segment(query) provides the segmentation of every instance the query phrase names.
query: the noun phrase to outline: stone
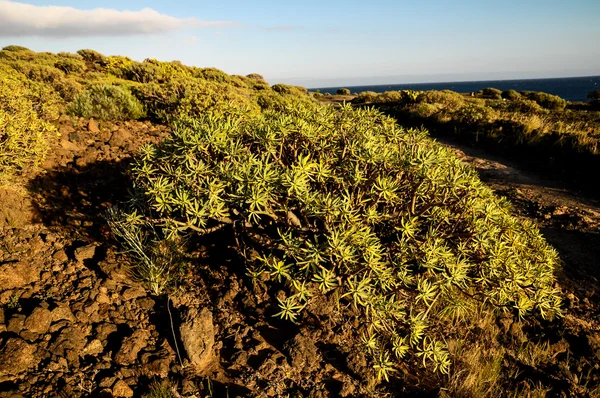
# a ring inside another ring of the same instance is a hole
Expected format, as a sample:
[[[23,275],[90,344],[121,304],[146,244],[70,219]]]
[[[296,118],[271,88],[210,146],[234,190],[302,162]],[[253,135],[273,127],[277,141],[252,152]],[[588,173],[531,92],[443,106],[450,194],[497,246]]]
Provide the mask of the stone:
[[[27,318],[24,324],[24,328],[29,331],[35,333],[39,334],[43,334],[47,333],[50,326],[53,318],[52,313],[48,310],[44,308],[40,307],[36,307],[33,311]]]
[[[185,320],[179,327],[180,335],[183,346],[191,363],[199,375],[203,375],[211,366],[216,358],[214,353],[213,346],[215,342],[215,333],[212,313],[208,308],[204,308],[200,311],[195,308],[189,310]]]
[[[75,249],[74,254],[77,261],[81,263],[86,260],[91,259],[95,256],[96,246],[92,244],[91,244]]]
[[[122,380],[118,380],[113,386],[112,388],[112,392],[114,397],[121,397],[128,398],[133,397],[133,391],[126,382]]]
[[[66,114],[63,114],[59,117],[58,122],[62,124],[63,123],[67,123],[71,121],[71,120],[70,116]]]
[[[147,370],[154,375],[162,378],[166,378],[168,376],[170,368],[170,360],[167,358],[156,358],[146,365]]]
[[[104,348],[101,341],[97,339],[92,339],[83,350],[83,353],[87,355],[97,355],[102,353],[104,349]]]
[[[138,299],[137,298],[146,296],[146,292],[144,289],[137,287],[132,287],[127,289],[123,292],[123,298],[126,300]]]
[[[41,272],[34,264],[24,261],[20,261],[15,263],[6,263],[0,266],[0,291],[16,289],[30,284],[39,281]]]
[[[52,310],[52,322],[57,322],[61,320],[66,320],[70,322],[75,322],[75,317],[67,303],[59,303],[57,307]]]
[[[100,292],[96,297],[96,299],[97,303],[102,304],[108,304],[112,301],[111,300],[107,294],[102,292]]]
[[[87,153],[83,156],[79,157],[77,157],[75,161],[75,165],[80,168],[82,168],[88,165],[89,164],[93,163],[97,160],[97,156],[96,153]]]
[[[147,331],[142,329],[138,329],[130,336],[124,339],[122,343],[121,348],[115,356],[114,361],[119,364],[124,365],[129,365],[135,362],[140,351],[147,346],[151,334]]]
[[[61,140],[59,144],[61,148],[67,151],[72,152],[79,152],[83,150],[82,146],[68,140]]]
[[[148,297],[144,297],[137,300],[137,304],[142,310],[149,311],[153,309],[155,305],[155,301],[152,299]]]
[[[7,380],[7,376],[14,376],[26,371],[36,364],[36,347],[19,338],[9,338],[0,352],[0,381]]]
[[[93,118],[89,120],[87,127],[89,132],[93,133],[97,133],[100,131],[99,128],[98,124]]]
[[[132,134],[128,131],[123,129],[119,129],[113,133],[108,143],[112,146],[120,147],[124,146],[129,142],[132,140]]]
[[[101,341],[106,341],[109,335],[118,331],[117,325],[116,325],[112,323],[104,322],[106,323],[102,323],[95,326],[95,337]]]
[[[57,337],[52,342],[49,347],[49,349],[54,355],[67,357],[70,362],[74,362],[77,358],[78,353],[81,352],[86,345],[86,337],[82,330],[74,326],[70,326],[62,329]]]
[[[9,321],[7,327],[7,331],[12,333],[19,334],[23,329],[24,324],[26,319],[26,316],[21,314],[16,314],[12,316],[12,317]]]
[[[116,378],[114,377],[105,377],[100,381],[98,386],[101,388],[109,388],[116,384],[115,383]]]

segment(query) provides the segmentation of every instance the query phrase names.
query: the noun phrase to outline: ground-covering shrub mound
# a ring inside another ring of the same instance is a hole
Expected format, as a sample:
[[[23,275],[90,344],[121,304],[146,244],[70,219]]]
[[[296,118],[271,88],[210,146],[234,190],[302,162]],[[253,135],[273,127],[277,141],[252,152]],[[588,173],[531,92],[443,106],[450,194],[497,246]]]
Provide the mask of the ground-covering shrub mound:
[[[353,321],[379,379],[390,377],[403,361],[417,359],[430,369],[448,373],[450,360],[444,341],[449,336],[444,326],[448,319],[469,319],[481,305],[525,317],[535,313],[549,319],[559,314],[560,297],[553,287],[557,254],[543,239],[533,224],[510,217],[508,205],[480,182],[474,170],[461,163],[451,152],[428,138],[425,130],[406,130],[376,110],[328,107],[297,103],[283,112],[267,110],[257,116],[234,110],[225,115],[200,114],[196,119],[180,119],[175,125],[173,135],[160,144],[144,146],[132,169],[139,195],[137,211],[124,218],[135,231],[149,224],[160,226],[166,236],[209,234],[226,228],[236,235],[232,242],[246,261],[247,273],[256,284],[266,280],[278,290],[285,286],[286,294],[273,303],[271,311],[283,319],[300,322],[305,308],[323,295],[337,301],[345,314],[344,323]],[[113,221],[122,237],[127,228]]]
[[[350,89],[346,88],[341,88],[336,91],[337,96],[338,95],[351,95],[351,93]]]
[[[520,93],[527,98],[536,102],[544,108],[552,110],[562,110],[566,108],[567,102],[563,99],[558,96],[542,92],[536,92],[524,91]]]
[[[259,107],[256,101],[233,86],[199,79],[185,79],[174,79],[162,84],[155,83],[133,86],[132,90],[135,95],[146,107],[148,115],[151,119],[162,122],[166,122],[179,115],[197,116],[208,111],[218,112],[229,107],[246,108],[258,112]]]
[[[25,168],[38,165],[44,158],[49,148],[48,139],[56,136],[56,128],[51,124],[41,118],[51,119],[58,116],[55,106],[56,99],[42,86],[27,81],[25,77],[11,70],[0,65],[0,184],[5,182]]]
[[[498,89],[494,88],[484,88],[486,89],[479,90],[477,93],[478,96],[482,98],[493,99],[501,99],[502,97],[502,91]]]
[[[512,89],[508,90],[502,91],[501,96],[501,98],[509,100],[516,100],[521,98],[521,95],[515,90]]]
[[[105,84],[92,85],[93,86],[77,95],[70,105],[68,110],[71,114],[82,117],[89,118],[93,117],[102,120],[127,120],[138,119],[144,116],[145,114],[142,104],[135,98],[127,88]]]

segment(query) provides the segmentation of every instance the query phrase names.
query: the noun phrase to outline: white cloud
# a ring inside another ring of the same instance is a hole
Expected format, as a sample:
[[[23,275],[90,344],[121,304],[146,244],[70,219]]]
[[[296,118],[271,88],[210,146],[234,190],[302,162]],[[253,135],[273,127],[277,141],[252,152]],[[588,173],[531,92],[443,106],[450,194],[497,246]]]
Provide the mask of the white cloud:
[[[233,24],[231,22],[219,21],[205,21],[194,18],[178,18],[160,13],[148,7],[138,11],[121,11],[114,9],[97,8],[90,10],[82,10],[70,7],[58,6],[38,6],[24,3],[0,0],[0,37],[37,36],[71,37],[92,36],[118,36],[142,34],[162,33],[190,27],[221,27]]]

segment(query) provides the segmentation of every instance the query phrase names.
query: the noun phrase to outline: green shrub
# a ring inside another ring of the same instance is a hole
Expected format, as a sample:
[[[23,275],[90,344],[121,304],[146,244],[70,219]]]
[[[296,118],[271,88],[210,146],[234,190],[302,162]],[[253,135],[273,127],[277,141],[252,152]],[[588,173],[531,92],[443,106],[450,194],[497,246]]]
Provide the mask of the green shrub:
[[[501,99],[502,97],[502,91],[498,89],[494,88],[486,88],[477,92],[477,95],[482,98],[491,99]]]
[[[587,98],[591,101],[592,105],[596,105],[594,106],[600,105],[600,90],[590,92],[587,96]]]
[[[33,53],[33,51],[25,47],[16,45],[9,45],[2,48],[3,51],[12,52],[28,52]]]
[[[341,88],[336,91],[337,96],[338,95],[343,95],[348,96],[346,95],[351,95],[351,91],[347,88]]]
[[[230,81],[230,76],[224,72],[216,68],[198,68],[194,73],[194,77],[221,83],[224,83]]]
[[[300,86],[296,86],[281,84],[276,84],[271,87],[273,91],[283,94],[291,95],[301,97],[306,96],[307,92],[309,91],[305,88]]]
[[[463,123],[469,125],[475,125],[488,124],[496,121],[499,117],[499,112],[489,107],[471,103],[467,103],[452,113],[452,119],[460,123]]]
[[[25,77],[0,65],[0,184],[5,182],[24,169],[36,166],[44,159],[49,147],[48,140],[56,136],[57,132],[53,125],[43,120],[42,117],[51,117],[56,116],[52,103],[52,97],[42,88],[26,81]]]
[[[77,54],[81,56],[87,65],[88,69],[97,70],[103,70],[106,65],[106,57],[100,53],[96,51],[88,49],[83,49],[78,51],[77,50]]]
[[[371,91],[366,91],[358,94],[352,101],[354,103],[360,104],[367,103],[371,103],[375,102],[376,98],[378,97],[378,93]]]
[[[555,95],[550,94],[541,92],[535,92],[525,91],[520,93],[527,98],[536,102],[541,106],[547,109],[554,110],[560,110],[565,109],[567,102],[563,99]]]
[[[423,102],[419,103],[412,108],[413,113],[417,116],[423,118],[428,118],[433,116],[437,114],[441,111],[441,106],[438,104],[432,104]]]
[[[441,91],[427,91],[419,93],[416,99],[416,103],[441,104],[444,108],[453,109],[458,109],[463,105],[465,101],[463,96],[455,92],[448,90]]]
[[[542,111],[542,107],[538,103],[534,101],[522,98],[517,99],[513,100],[508,103],[507,110],[512,112],[531,113],[538,113]]]
[[[249,97],[230,85],[217,83],[204,80],[183,78],[171,80],[163,84],[152,83],[133,86],[132,90],[135,95],[144,105],[150,118],[162,122],[167,122],[172,118],[182,114],[197,116],[209,110],[218,111],[219,109],[226,110],[230,108],[246,109],[252,111],[258,112],[258,104]]]
[[[38,64],[30,62],[24,62],[20,61],[12,64],[13,68],[19,72],[23,73],[28,79],[33,80],[39,82],[52,83],[61,80],[64,76],[64,74],[53,66],[42,64]]]
[[[451,151],[429,139],[424,131],[403,129],[374,109],[354,110],[349,104],[339,108],[296,103],[284,112],[266,111],[253,117],[235,111],[226,116],[202,113],[199,119],[181,119],[175,125],[173,135],[160,144],[144,146],[132,169],[139,192],[137,209],[144,209],[145,218],[131,215],[130,222],[140,226],[157,222],[166,236],[205,234],[224,229],[235,235],[231,242],[245,258],[248,274],[256,284],[267,279],[270,286],[286,291],[270,309],[279,317],[299,322],[304,308],[309,309],[324,296],[333,301],[331,311],[340,311],[341,316],[328,319],[339,326],[353,322],[378,377],[386,379],[399,369],[398,363],[419,361],[434,370],[449,372],[450,360],[444,342],[449,336],[448,319],[469,321],[479,306],[483,305],[523,317],[534,312],[547,319],[559,314],[560,299],[554,284],[553,270],[559,259],[532,223],[511,217],[507,202],[499,199],[480,182],[475,171],[462,163]]]
[[[246,76],[246,77],[252,80],[258,81],[265,82],[265,80],[263,76],[259,74],[255,73],[252,73]]]
[[[112,85],[102,84],[97,84],[78,94],[69,106],[68,111],[70,114],[87,118],[94,118],[102,120],[125,120],[138,119],[145,116],[142,104],[135,98],[127,88]]]
[[[512,100],[516,100],[521,98],[521,95],[515,90],[511,90],[502,91],[501,96],[503,99]]]
[[[83,72],[85,69],[85,64],[82,60],[73,58],[65,57],[61,57],[55,62],[54,67],[62,71],[66,74],[75,74]]]
[[[403,94],[399,91],[387,91],[385,92],[377,95],[377,96],[374,102],[377,103],[396,103],[401,102],[404,98]]]

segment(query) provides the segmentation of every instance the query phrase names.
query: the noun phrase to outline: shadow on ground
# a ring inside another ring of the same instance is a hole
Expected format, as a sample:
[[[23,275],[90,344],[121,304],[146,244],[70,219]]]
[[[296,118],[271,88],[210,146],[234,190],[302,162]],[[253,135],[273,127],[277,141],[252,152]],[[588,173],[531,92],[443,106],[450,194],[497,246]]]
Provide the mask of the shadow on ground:
[[[128,189],[132,186],[126,172],[129,161],[112,162],[100,161],[81,167],[68,166],[55,169],[40,175],[30,181],[27,187],[32,194],[34,211],[37,217],[47,226],[52,229],[66,230],[82,238],[105,240],[107,231],[103,215],[106,209],[126,199]]]

